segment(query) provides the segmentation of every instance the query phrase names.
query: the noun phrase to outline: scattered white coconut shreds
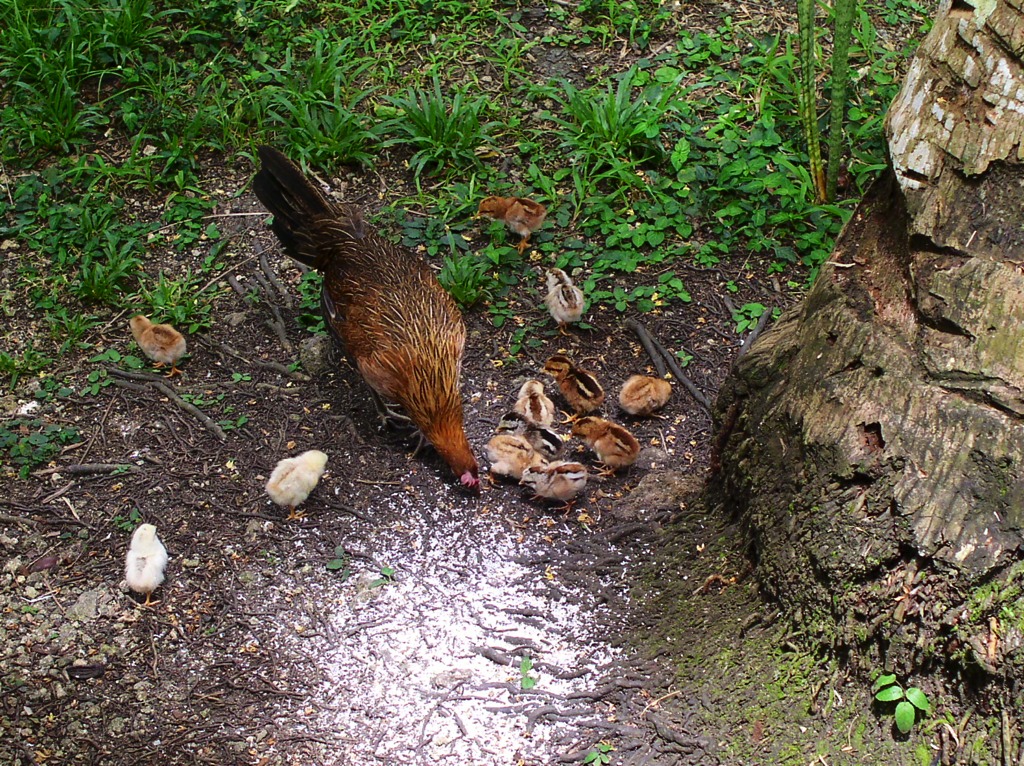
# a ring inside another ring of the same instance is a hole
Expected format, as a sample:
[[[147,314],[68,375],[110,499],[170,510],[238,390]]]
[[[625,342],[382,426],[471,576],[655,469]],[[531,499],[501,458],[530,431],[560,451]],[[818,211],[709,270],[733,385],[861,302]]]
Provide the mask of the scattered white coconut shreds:
[[[407,494],[382,495],[379,517],[391,521],[387,528],[368,529],[366,524],[353,525],[353,547],[360,555],[349,562],[352,574],[346,581],[325,571],[315,578],[327,634],[313,641],[284,625],[276,639],[294,645],[318,664],[323,683],[309,691],[318,713],[306,722],[311,731],[330,731],[339,739],[338,763],[366,766],[418,762],[489,766],[501,763],[549,763],[565,753],[554,746],[581,718],[600,715],[567,695],[594,687],[599,669],[615,656],[598,638],[593,599],[559,583],[557,567],[539,563],[551,549],[536,529],[526,535],[526,543],[505,519],[512,517],[491,502],[488,514],[470,510],[454,496],[451,509],[427,509]],[[576,718],[548,717],[531,722],[529,713],[547,705]]]

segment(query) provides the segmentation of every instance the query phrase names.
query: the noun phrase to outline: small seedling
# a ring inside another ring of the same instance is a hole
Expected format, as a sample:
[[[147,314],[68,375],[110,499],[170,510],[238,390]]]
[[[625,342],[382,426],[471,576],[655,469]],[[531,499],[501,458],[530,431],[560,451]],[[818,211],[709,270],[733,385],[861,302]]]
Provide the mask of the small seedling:
[[[901,733],[906,734],[913,728],[919,712],[925,715],[930,715],[932,710],[930,702],[924,692],[918,687],[904,688],[897,680],[895,674],[882,674],[874,682],[872,689],[876,700],[885,703],[896,703],[894,714],[896,724]]]
[[[342,546],[337,546],[334,551],[335,557],[326,564],[326,568],[330,571],[339,572],[343,582],[351,576],[351,571],[348,565],[350,558]]]
[[[129,513],[127,517],[119,515],[113,516],[112,523],[118,528],[126,532],[133,532],[142,522],[142,517],[141,513],[137,508],[133,508]]]
[[[533,667],[532,659],[528,655],[524,655],[521,660],[520,665],[520,685],[523,690],[530,690],[536,685],[537,679],[529,674]]]
[[[583,761],[584,764],[595,764],[602,765],[611,763],[611,751],[614,749],[611,744],[604,742],[600,742],[587,754]]]
[[[370,585],[371,588],[376,588],[393,583],[394,579],[395,569],[388,566],[382,566],[380,569],[380,577],[372,582]]]

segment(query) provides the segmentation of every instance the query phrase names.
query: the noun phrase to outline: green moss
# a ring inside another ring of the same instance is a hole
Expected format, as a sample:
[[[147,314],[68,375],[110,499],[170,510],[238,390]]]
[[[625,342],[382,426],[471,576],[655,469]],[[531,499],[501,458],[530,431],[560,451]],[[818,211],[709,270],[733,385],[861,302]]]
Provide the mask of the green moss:
[[[1021,627],[1021,617],[1024,612],[1024,561],[1012,565],[1003,578],[997,579],[977,588],[968,598],[966,604],[970,621],[979,622],[994,614],[1006,615],[1017,627]]]

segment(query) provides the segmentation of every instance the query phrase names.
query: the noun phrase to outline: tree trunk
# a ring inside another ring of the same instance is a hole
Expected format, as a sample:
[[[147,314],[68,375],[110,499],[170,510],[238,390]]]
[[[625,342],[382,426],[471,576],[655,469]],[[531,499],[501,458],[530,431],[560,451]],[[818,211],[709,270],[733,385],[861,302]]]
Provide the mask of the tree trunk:
[[[742,358],[723,388],[716,409],[716,467],[708,497],[736,512],[749,528],[761,583],[812,631],[839,650],[867,651],[869,663],[908,673],[951,660],[1023,679],[1024,601],[1024,207],[1024,21],[1020,0],[979,0],[977,8],[945,0],[886,119],[891,168],[872,187],[839,238],[835,251],[802,305],[787,312]]]

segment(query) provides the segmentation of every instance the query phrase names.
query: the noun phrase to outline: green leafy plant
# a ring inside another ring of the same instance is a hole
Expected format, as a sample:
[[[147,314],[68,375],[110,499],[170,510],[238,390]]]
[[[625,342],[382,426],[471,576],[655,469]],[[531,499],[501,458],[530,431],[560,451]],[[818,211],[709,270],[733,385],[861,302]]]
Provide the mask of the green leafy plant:
[[[919,687],[905,687],[898,682],[895,674],[888,674],[882,673],[873,683],[872,692],[877,701],[888,704],[896,703],[893,712],[895,723],[900,732],[905,734],[910,732],[917,720],[919,715],[931,715],[932,711],[931,703],[924,692]]]
[[[601,766],[611,763],[612,758],[611,753],[614,749],[611,743],[599,742],[592,750],[588,752],[583,761],[584,764],[594,764]]]
[[[533,668],[533,663],[530,656],[524,654],[520,662],[519,673],[520,671],[520,685],[523,690],[529,690],[535,687],[537,681],[536,677],[529,675]]]
[[[594,89],[580,90],[567,81],[562,84],[563,93],[552,96],[560,105],[558,112],[546,112],[542,115],[556,125],[564,148],[584,166],[593,181],[611,178],[632,186],[642,183],[636,172],[635,166],[662,160],[664,151],[659,139],[669,118],[678,85],[678,72],[674,70],[665,83],[657,82],[642,89],[634,96],[639,70],[632,68],[618,77],[618,83],[603,90]]]
[[[0,375],[10,378],[6,387],[13,389],[16,385],[19,378],[25,374],[31,374],[43,369],[54,360],[40,353],[30,344],[21,352],[20,356],[13,356],[4,351],[0,351]]]
[[[343,546],[337,546],[334,550],[334,558],[327,562],[326,569],[330,571],[335,572],[345,581],[350,577],[352,573],[349,566],[350,560],[350,556],[345,550]]]
[[[423,172],[436,173],[446,168],[457,169],[478,164],[477,151],[491,144],[490,132],[495,124],[480,121],[488,106],[485,97],[468,98],[464,89],[456,89],[450,100],[445,96],[439,77],[434,75],[431,90],[409,89],[402,94],[389,97],[388,101],[397,114],[380,125],[380,131],[394,136],[384,142],[384,146],[409,146],[415,150],[408,164],[416,178]]]
[[[443,260],[443,264],[438,276],[439,282],[452,296],[459,305],[466,309],[470,308],[482,300],[491,298],[494,293],[493,279],[489,276],[487,263],[475,260],[472,256],[445,255]]]
[[[180,279],[171,279],[161,271],[155,284],[141,286],[140,295],[147,305],[153,321],[165,321],[182,330],[191,333],[211,327],[212,297],[206,293],[213,288],[209,283],[205,287],[200,286],[201,276],[188,272]]]
[[[49,423],[38,419],[12,418],[0,421],[0,453],[6,454],[12,465],[20,466],[18,473],[20,478],[26,478],[33,467],[47,462],[57,454],[64,446],[80,441],[79,433],[76,428]]]
[[[132,508],[128,516],[116,515],[111,519],[111,523],[119,529],[125,532],[133,532],[137,526],[142,523],[143,519],[141,512],[136,508]]]
[[[370,588],[379,588],[394,582],[395,569],[389,566],[381,566],[379,572],[381,576],[370,583]]]
[[[767,309],[763,304],[757,303],[748,303],[736,310],[733,314],[733,319],[737,324],[737,333],[742,333],[754,327]]]

